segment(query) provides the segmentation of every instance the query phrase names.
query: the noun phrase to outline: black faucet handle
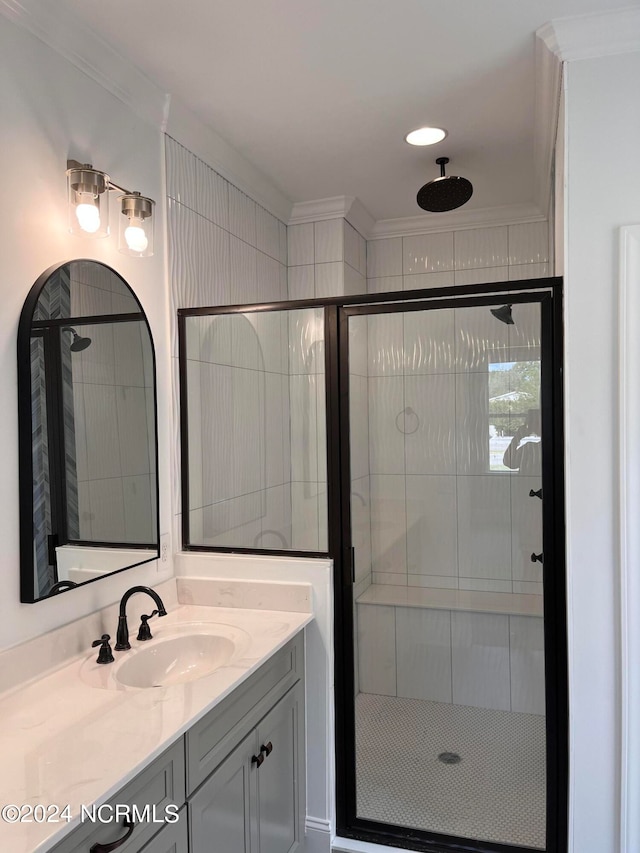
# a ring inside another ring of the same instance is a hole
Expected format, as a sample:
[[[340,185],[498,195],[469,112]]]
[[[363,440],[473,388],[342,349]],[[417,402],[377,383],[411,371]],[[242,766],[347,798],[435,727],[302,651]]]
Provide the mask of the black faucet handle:
[[[109,643],[110,635],[104,633],[101,638],[93,641],[92,648],[100,646],[98,657],[96,662],[99,664],[107,664],[113,662],[114,658],[111,647]]]
[[[137,638],[138,641],[144,641],[152,639],[152,635],[148,624],[148,620],[154,616],[159,614],[159,611],[155,608],[150,615],[141,615],[141,622]]]

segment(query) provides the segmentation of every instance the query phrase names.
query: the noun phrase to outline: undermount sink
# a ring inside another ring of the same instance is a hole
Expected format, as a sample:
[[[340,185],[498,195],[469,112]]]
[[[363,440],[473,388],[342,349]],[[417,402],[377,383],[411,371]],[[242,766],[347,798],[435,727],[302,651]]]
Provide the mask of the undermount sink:
[[[231,664],[243,655],[249,644],[249,637],[244,631],[234,626],[217,623],[182,623],[163,630],[158,625],[157,634],[152,640],[134,645],[130,651],[116,653],[116,663],[101,666],[96,664],[94,658],[85,662],[81,670],[83,679],[94,686],[114,689],[168,687],[193,681],[210,675],[220,668]]]
[[[175,637],[157,641],[152,645],[145,647],[122,663],[115,675],[117,681],[127,686],[143,688],[154,687],[163,687],[195,680],[208,675],[220,667],[228,664],[235,650],[235,644],[227,637],[208,634],[194,634],[196,635]]]

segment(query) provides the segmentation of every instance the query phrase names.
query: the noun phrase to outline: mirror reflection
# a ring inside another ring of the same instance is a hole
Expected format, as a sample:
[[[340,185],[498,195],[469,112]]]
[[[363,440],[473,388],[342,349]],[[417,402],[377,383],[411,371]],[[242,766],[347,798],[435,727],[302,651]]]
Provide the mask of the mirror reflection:
[[[183,352],[181,379],[183,414],[186,418],[183,434],[189,464],[183,466],[183,542],[186,547],[259,552],[326,553],[328,548],[325,408],[324,308],[308,308],[224,313],[225,309],[210,309],[212,313],[189,316],[189,308],[180,311]]]
[[[106,266],[92,261],[73,261],[44,274],[34,286],[25,303],[20,323],[18,347],[20,424],[21,535],[21,601],[32,602],[158,557],[157,461],[154,353],[147,320],[135,295],[123,279]]]

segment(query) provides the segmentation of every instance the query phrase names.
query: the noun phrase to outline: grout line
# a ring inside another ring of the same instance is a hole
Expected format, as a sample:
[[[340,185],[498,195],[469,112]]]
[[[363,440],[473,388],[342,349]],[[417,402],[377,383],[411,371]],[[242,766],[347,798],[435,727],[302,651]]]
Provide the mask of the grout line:
[[[276,261],[287,269],[289,265],[280,261],[279,252],[277,257],[275,257],[239,235],[198,211],[198,210],[170,196],[167,196],[174,204],[189,211],[203,220],[213,225],[225,233],[252,248],[257,252],[264,254],[272,260]],[[229,219],[229,204],[227,199],[227,216]],[[247,196],[254,204],[258,205],[254,200]],[[286,223],[282,223],[286,228]],[[293,266],[302,266],[300,265],[290,265]],[[276,221],[281,222],[281,220]]]
[[[398,658],[397,635],[397,612],[398,608],[394,606],[393,610],[394,626],[394,648],[395,670],[395,692],[394,694],[397,698],[398,692],[398,679],[397,675],[398,671]]]
[[[407,452],[407,434],[403,432],[403,475],[404,497],[404,531],[405,563],[404,570],[405,584],[408,585],[409,564],[408,531],[407,498],[407,462],[406,458]],[[401,349],[402,357],[403,402],[403,412],[406,407],[406,348],[405,325],[405,312],[401,312],[402,330],[402,345]],[[402,247],[404,248],[404,237]]]
[[[454,675],[453,652],[453,611],[449,609],[449,632],[450,636],[449,639],[450,661],[450,668],[451,678],[450,682],[451,694],[451,701],[453,704],[454,698],[453,699],[454,685]]]
[[[458,471],[458,432],[457,428],[458,420],[458,372],[456,369],[454,384],[454,454],[455,480],[455,507],[456,529],[456,561],[456,582],[457,588],[459,588],[460,568],[459,518],[459,513],[458,478],[460,475]],[[453,361],[456,368],[458,368],[456,353],[457,348],[456,345],[457,309],[453,308]],[[453,672],[453,659],[452,661],[452,674]]]

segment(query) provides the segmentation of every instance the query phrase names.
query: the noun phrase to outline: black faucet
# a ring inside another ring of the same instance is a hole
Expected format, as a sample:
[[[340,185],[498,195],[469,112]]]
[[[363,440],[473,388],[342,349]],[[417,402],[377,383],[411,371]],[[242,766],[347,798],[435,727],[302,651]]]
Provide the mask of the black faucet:
[[[54,584],[49,591],[48,595],[52,596],[58,594],[63,591],[74,588],[78,586],[78,584],[72,581],[68,580],[62,580]]]
[[[160,617],[168,615],[160,597],[154,590],[149,587],[138,585],[126,591],[122,597],[119,610],[119,618],[116,639],[115,650],[126,650],[131,648],[129,641],[129,634],[126,613],[126,606],[130,597],[137,593],[146,593],[153,599],[158,609],[158,614]]]

